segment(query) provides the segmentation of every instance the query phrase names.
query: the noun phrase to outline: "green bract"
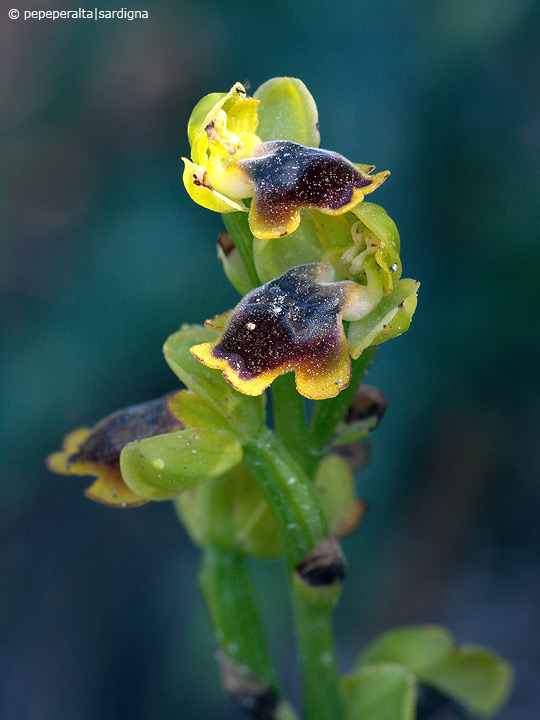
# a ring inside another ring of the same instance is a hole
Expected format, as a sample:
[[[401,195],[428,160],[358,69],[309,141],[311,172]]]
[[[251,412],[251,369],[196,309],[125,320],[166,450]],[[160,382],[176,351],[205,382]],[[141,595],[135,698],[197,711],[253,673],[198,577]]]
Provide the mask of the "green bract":
[[[241,295],[244,295],[253,289],[253,285],[240,254],[238,250],[230,241],[230,236],[227,234],[221,234],[217,244],[217,253],[219,261],[229,281]],[[227,246],[222,240],[224,235],[229,241]]]
[[[354,512],[354,508],[357,502],[354,484],[354,477],[346,461],[338,455],[331,454],[322,459],[318,467],[314,482],[316,494],[318,494],[331,532],[341,535],[347,534],[351,529],[347,525],[349,518]]]

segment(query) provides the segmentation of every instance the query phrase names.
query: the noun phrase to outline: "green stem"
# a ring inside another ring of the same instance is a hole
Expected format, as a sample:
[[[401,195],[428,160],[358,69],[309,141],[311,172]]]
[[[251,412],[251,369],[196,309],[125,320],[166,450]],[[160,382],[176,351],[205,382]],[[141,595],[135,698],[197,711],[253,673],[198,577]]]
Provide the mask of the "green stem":
[[[377,354],[378,347],[368,347],[357,360],[352,362],[352,372],[350,384],[334,398],[316,402],[313,412],[309,432],[309,439],[312,449],[321,450],[331,438],[338,424],[344,417],[359,387],[365,378]]]
[[[295,573],[296,566],[328,532],[312,485],[298,465],[271,431],[266,428],[244,447],[244,458],[286,536],[286,556],[290,577],[290,586],[304,690],[306,720],[341,720],[341,713],[339,705],[338,679],[331,625],[331,613],[339,587],[311,587]]]
[[[291,592],[303,685],[304,705],[304,720],[342,720],[338,681],[338,674],[331,620],[332,611],[335,601],[336,590],[303,586],[298,578],[291,574],[290,581]],[[334,597],[331,602],[318,602],[317,594],[334,593]],[[313,602],[310,601],[309,594],[313,594]]]
[[[328,532],[327,525],[321,510],[313,487],[300,466],[290,455],[275,434],[265,427],[260,433],[247,441],[244,447],[244,459],[283,531],[288,541],[288,560],[295,567]]]
[[[208,548],[204,550],[199,578],[199,585],[210,615],[217,642],[222,650],[233,662],[249,668],[256,675],[277,690],[278,683],[268,649],[245,557],[239,553],[222,551],[215,548]]]
[[[309,467],[311,462],[306,433],[306,422],[303,399],[296,389],[293,373],[288,373],[277,378],[271,386],[274,426],[275,432],[291,455],[306,471]]]
[[[223,221],[245,266],[248,276],[253,288],[259,287],[260,283],[256,270],[253,257],[253,236],[249,228],[248,219],[248,214],[243,212],[234,212],[230,213],[222,214]]]

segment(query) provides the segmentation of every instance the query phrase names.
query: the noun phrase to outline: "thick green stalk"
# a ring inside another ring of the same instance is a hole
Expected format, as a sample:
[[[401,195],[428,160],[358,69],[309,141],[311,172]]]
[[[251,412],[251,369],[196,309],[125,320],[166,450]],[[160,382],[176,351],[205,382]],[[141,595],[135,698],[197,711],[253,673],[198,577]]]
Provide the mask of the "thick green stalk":
[[[288,373],[275,379],[271,387],[272,394],[273,415],[275,432],[291,455],[302,467],[306,471],[310,466],[311,460],[306,436],[307,432],[303,398],[296,390],[293,373]]]
[[[332,610],[341,588],[309,587],[292,572],[290,578],[291,594],[302,676],[305,720],[342,720],[343,716],[340,703],[337,666],[331,620]]]
[[[304,691],[306,720],[341,720],[336,665],[331,625],[331,614],[335,599],[340,590],[340,583],[331,587],[312,586],[298,574],[297,567],[321,540],[327,537],[328,530],[311,483],[281,443],[270,430],[266,429],[255,439],[249,442],[244,448],[244,458],[282,528],[287,539],[286,556],[290,579],[291,599],[294,613]]]
[[[253,257],[253,236],[249,228],[248,219],[248,214],[244,212],[234,212],[230,213],[222,214],[223,221],[245,266],[248,276],[253,288],[259,287],[260,283],[256,270]]]
[[[235,663],[249,668],[255,675],[264,680],[275,689],[279,686],[269,653],[245,557],[239,553],[222,551],[215,548],[208,548],[204,550],[199,578],[199,585],[210,615],[217,642],[224,653]]]
[[[338,424],[344,417],[359,387],[365,378],[377,354],[378,347],[368,347],[357,360],[352,362],[352,374],[349,386],[340,392],[336,397],[316,402],[313,412],[309,432],[309,439],[311,447],[316,450],[322,449],[331,438]]]
[[[302,560],[320,540],[327,536],[328,528],[313,487],[300,466],[290,455],[275,434],[266,427],[244,445],[244,459],[282,529],[288,541],[288,560],[294,566]]]

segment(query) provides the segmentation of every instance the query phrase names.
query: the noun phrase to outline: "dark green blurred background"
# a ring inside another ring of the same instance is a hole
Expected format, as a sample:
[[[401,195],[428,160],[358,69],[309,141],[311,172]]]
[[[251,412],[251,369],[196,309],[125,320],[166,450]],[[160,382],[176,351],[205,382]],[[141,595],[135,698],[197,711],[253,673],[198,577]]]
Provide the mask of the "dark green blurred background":
[[[249,79],[252,89],[276,74],[301,77],[319,105],[322,146],[393,173],[372,199],[386,208],[401,230],[404,274],[423,281],[412,330],[382,348],[370,379],[389,396],[389,411],[372,442],[373,458],[358,484],[372,511],[359,532],[344,544],[351,570],[336,621],[341,664],[347,670],[362,644],[382,629],[398,623],[435,622],[447,624],[459,640],[492,645],[512,661],[517,671],[515,695],[499,716],[504,720],[530,720],[540,713],[539,392],[540,339],[538,315],[540,135],[540,6],[530,0],[474,0],[349,2],[165,2],[131,7],[150,11],[149,20],[13,21],[6,13],[18,0],[0,9],[0,26],[5,84],[3,159],[5,163],[4,318],[6,322],[4,474],[1,489],[2,581],[0,663],[0,715],[3,720],[171,720],[238,717],[219,690],[211,634],[194,584],[198,558],[167,502],[125,512],[103,508],[82,498],[83,481],[49,475],[42,462],[72,427],[91,424],[116,408],[155,397],[176,385],[161,355],[162,342],[185,321],[197,323],[237,302],[220,271],[214,249],[221,218],[191,203],[182,187],[180,155],[189,153],[185,129],[191,108],[201,96]],[[294,699],[298,699],[288,608],[279,567],[270,563],[255,572],[278,660]],[[18,9],[76,8],[59,0]]]

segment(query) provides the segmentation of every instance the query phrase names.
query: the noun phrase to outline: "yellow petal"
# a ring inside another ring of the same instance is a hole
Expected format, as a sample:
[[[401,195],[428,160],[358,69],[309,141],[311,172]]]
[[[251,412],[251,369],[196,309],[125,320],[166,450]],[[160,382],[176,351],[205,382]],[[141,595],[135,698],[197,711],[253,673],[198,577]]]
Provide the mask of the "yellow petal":
[[[203,167],[195,164],[186,158],[182,158],[185,164],[183,179],[186,189],[191,198],[198,204],[211,210],[221,213],[225,213],[241,211],[247,212],[248,208],[240,201],[233,200],[213,190],[209,175]]]

